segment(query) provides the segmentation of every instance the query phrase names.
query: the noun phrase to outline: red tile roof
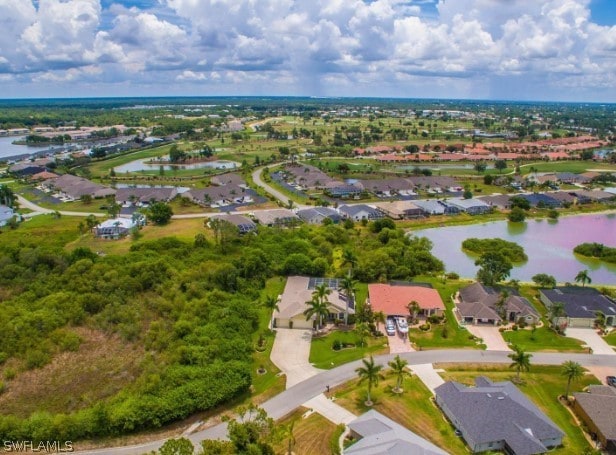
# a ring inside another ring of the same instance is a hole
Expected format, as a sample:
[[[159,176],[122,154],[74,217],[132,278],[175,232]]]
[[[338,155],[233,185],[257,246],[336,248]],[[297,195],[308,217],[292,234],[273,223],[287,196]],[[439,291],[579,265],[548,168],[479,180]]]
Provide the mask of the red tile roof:
[[[404,315],[408,314],[407,305],[414,300],[418,303],[421,309],[437,309],[446,310],[439,293],[435,289],[419,286],[411,286],[380,284],[369,284],[368,288],[371,307],[373,311],[382,311],[387,315]]]

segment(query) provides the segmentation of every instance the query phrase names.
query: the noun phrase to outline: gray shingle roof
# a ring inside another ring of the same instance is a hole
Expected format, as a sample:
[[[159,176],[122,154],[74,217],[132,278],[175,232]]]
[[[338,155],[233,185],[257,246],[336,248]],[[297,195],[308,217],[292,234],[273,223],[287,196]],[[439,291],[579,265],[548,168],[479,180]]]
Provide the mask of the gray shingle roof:
[[[461,302],[457,305],[460,315],[464,317],[486,318],[490,319],[494,318],[500,321],[500,317],[496,310],[496,304],[501,297],[501,292],[493,288],[485,286],[477,282],[463,288],[459,292]],[[531,315],[538,319],[539,314],[526,299],[516,294],[513,289],[505,289],[509,294],[505,301],[504,307],[507,313],[516,313],[517,317],[523,317]]]
[[[582,392],[574,394],[578,406],[582,408],[586,414],[599,430],[607,439],[616,440],[616,388],[605,386],[589,386],[589,393]]]
[[[463,435],[478,444],[484,444],[492,442],[499,443],[503,441],[512,448],[517,455],[529,455],[548,451],[542,441],[561,440],[564,433],[510,382],[493,383],[487,378],[479,376],[476,380],[476,387],[467,387],[459,383],[450,381],[434,389],[437,399],[449,412],[449,417],[456,420]]]
[[[446,452],[390,419],[375,410],[370,410],[350,423],[349,428],[355,433],[361,436],[360,440],[343,451],[344,455],[446,455]]]
[[[616,315],[616,303],[593,288],[573,286],[567,287],[559,287],[552,289],[544,289],[539,291],[552,303],[559,302],[563,304],[565,313],[568,317],[577,318],[596,318],[596,311],[601,311],[605,316]]]

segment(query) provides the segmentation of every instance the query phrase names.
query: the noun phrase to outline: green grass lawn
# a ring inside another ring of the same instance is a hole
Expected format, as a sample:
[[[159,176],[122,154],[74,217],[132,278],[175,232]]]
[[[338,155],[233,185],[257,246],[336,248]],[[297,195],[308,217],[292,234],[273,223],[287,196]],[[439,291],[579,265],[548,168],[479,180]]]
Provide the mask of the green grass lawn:
[[[308,409],[301,407],[295,411],[277,422],[277,426],[282,427],[288,427],[293,421],[293,437],[295,441],[292,446],[294,454],[303,455],[320,455],[332,453],[332,447],[336,447],[341,433],[338,429],[338,426],[316,413],[311,414],[305,418],[302,417]],[[283,433],[278,436],[277,440],[274,444],[275,455],[287,455],[289,437]]]
[[[616,346],[616,331],[612,331],[610,334],[605,337],[604,338],[607,343],[613,346]]]
[[[80,235],[78,228],[79,223],[82,221],[82,217],[75,217],[63,216],[56,218],[50,214],[43,214],[31,218],[19,224],[15,230],[5,227],[0,228],[0,241],[4,245],[16,245],[20,242],[29,246],[38,246],[43,244],[47,246],[63,246],[77,239]]]
[[[515,331],[506,331],[502,333],[504,340],[518,346],[524,350],[534,352],[538,351],[557,352],[565,351],[572,352],[586,352],[582,347],[582,342],[578,340],[559,335],[545,326],[536,328],[534,332],[529,329],[522,329]]]
[[[538,407],[550,417],[559,428],[564,431],[566,435],[563,440],[563,447],[550,452],[557,455],[582,454],[589,446],[581,430],[568,410],[557,399],[558,395],[566,393],[566,380],[561,374],[561,366],[541,366],[531,365],[530,372],[522,374],[523,383],[519,387]],[[474,378],[479,375],[484,375],[495,381],[504,381],[514,379],[515,373],[506,367],[489,365],[475,366],[454,366],[448,369],[446,365],[438,365],[447,371],[441,374],[445,380],[454,380],[469,385],[474,384]],[[593,375],[586,375],[580,380],[572,384],[572,392],[579,391],[589,384],[599,384],[598,380]]]
[[[418,329],[409,329],[410,340],[422,349],[447,348],[482,348],[484,345],[477,345],[467,330],[459,326],[452,312],[454,306],[451,297],[459,288],[467,284],[469,281],[457,280],[446,280],[444,284],[440,277],[427,276],[418,276],[414,281],[419,282],[430,283],[439,293],[446,307],[446,320],[445,324],[437,325],[432,325],[431,330],[425,332]]]
[[[262,334],[265,341],[264,346],[264,350],[256,349],[253,355],[252,382],[252,394],[253,402],[260,403],[284,390],[285,384],[285,378],[281,376],[277,376],[280,371],[270,360],[270,356],[274,340],[274,333],[268,329],[269,323],[271,319],[271,311],[262,305],[259,309],[259,328],[253,335],[253,342],[256,348],[260,334]],[[265,296],[276,296],[282,293],[287,280],[280,277],[275,277],[268,280],[265,287],[261,292],[260,303],[264,300]],[[261,367],[265,368],[266,374],[260,374],[256,371]]]
[[[379,383],[378,387],[373,388],[371,397],[375,405],[371,408],[365,407],[366,391],[367,387],[365,383],[358,384],[358,380],[351,381],[333,391],[336,398],[336,403],[344,407],[353,413],[360,415],[373,408],[424,438],[430,441],[453,455],[467,454],[468,452],[462,440],[454,434],[454,428],[446,421],[441,412],[433,402],[431,393],[421,381],[415,376],[407,377],[403,383],[403,394],[396,394],[391,391],[397,379],[389,372],[385,372],[385,379]]]
[[[328,369],[371,355],[375,355],[388,353],[387,339],[383,337],[374,338],[369,336],[366,340],[366,345],[362,347],[358,345],[358,339],[355,333],[351,331],[347,332],[336,331],[326,336],[312,339],[309,361],[317,368],[324,369]],[[355,347],[343,348],[337,351],[333,350],[332,345],[337,340],[343,343],[353,344]]]

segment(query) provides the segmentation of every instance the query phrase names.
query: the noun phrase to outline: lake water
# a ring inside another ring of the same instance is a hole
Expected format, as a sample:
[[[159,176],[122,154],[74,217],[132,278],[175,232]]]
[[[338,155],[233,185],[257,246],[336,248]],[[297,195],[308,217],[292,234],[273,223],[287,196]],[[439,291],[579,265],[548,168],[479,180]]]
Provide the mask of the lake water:
[[[115,167],[114,169],[116,173],[120,173],[144,171],[159,171],[161,166],[162,166],[165,171],[208,168],[219,169],[233,169],[239,167],[240,163],[229,161],[220,160],[181,165],[166,165],[147,163],[151,159],[147,158],[146,159],[136,160],[120,166]]]
[[[0,159],[10,157],[24,155],[47,150],[51,147],[47,146],[33,146],[17,145],[12,142],[19,140],[23,140],[24,137],[11,136],[9,137],[0,137]]]
[[[546,273],[552,275],[560,282],[574,282],[574,278],[580,270],[588,269],[594,284],[616,284],[616,265],[574,255],[572,250],[576,245],[586,242],[597,242],[616,248],[616,214],[589,215],[561,217],[558,221],[538,220],[528,220],[523,223],[511,223],[503,221],[472,225],[435,228],[414,231],[415,235],[427,237],[434,243],[433,254],[444,262],[447,271],[456,272],[462,277],[474,278],[478,267],[473,264],[476,258],[461,251],[461,245],[464,240],[471,237],[482,238],[500,238],[521,245],[529,258],[527,262],[512,269],[511,277],[523,281],[531,281],[531,277],[539,273]]]

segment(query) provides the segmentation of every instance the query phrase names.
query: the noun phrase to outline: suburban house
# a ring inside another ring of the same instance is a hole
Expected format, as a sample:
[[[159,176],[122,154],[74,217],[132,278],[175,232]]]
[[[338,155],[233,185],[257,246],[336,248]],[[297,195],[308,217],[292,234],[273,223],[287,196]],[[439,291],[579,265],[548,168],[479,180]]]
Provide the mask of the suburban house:
[[[539,314],[528,300],[518,295],[514,289],[504,289],[505,293],[491,287],[487,287],[477,282],[461,289],[454,298],[455,308],[454,313],[461,324],[489,324],[496,325],[502,322],[519,322],[521,318],[527,324],[539,323],[540,319]],[[502,309],[499,308],[502,299]],[[505,319],[500,315],[505,313]]]
[[[479,199],[486,203],[491,207],[495,207],[501,209],[507,209],[511,208],[510,196],[502,194],[494,195],[481,197],[477,199]]]
[[[249,218],[245,216],[236,214],[222,214],[218,215],[211,215],[210,220],[216,219],[228,222],[232,224],[238,228],[240,234],[244,234],[255,231],[257,227],[256,223]]]
[[[199,189],[191,189],[182,194],[183,196],[200,205],[214,208],[227,206],[237,204],[247,204],[253,202],[252,193],[243,186],[232,184],[215,186]]]
[[[558,200],[546,194],[542,193],[530,193],[528,194],[522,194],[518,196],[528,201],[531,206],[536,207],[544,207],[555,208],[561,206],[561,202]]]
[[[307,302],[311,300],[313,292],[318,285],[325,284],[331,291],[327,298],[328,301],[329,315],[325,320],[340,320],[344,318],[344,314],[347,304],[344,294],[338,291],[339,283],[338,279],[311,278],[300,276],[289,276],[283,294],[279,297],[278,310],[275,310],[273,315],[275,327],[288,328],[311,329],[315,327],[318,319],[314,316],[307,320],[304,312],[308,307]],[[348,310],[349,314],[354,314],[354,306],[351,302]]]
[[[167,202],[173,199],[178,194],[176,188],[171,188],[151,187],[149,188],[118,188],[115,197],[117,203],[124,206],[141,206],[146,205],[152,202]]]
[[[424,216],[424,213],[422,209],[412,202],[407,200],[401,200],[403,201],[379,202],[374,204],[375,207],[389,217],[393,219],[403,219],[416,218]]]
[[[616,302],[601,293],[593,288],[575,286],[557,287],[553,289],[543,289],[539,291],[540,299],[549,310],[556,303],[560,303],[563,305],[564,315],[551,322],[559,326],[564,325],[568,327],[594,327],[598,314],[601,313],[605,316],[605,323],[607,326],[616,327]]]
[[[588,392],[574,393],[573,409],[576,414],[582,421],[592,436],[601,443],[601,448],[611,454],[616,454],[616,388],[608,386],[589,385]]]
[[[418,316],[428,317],[433,315],[442,316],[445,310],[445,306],[438,292],[434,289],[430,287],[418,285],[398,284],[368,284],[369,301],[368,302],[374,312],[382,311],[387,316],[409,316],[409,312],[408,305],[414,301],[418,303],[419,307]]]
[[[326,207],[315,207],[296,211],[297,216],[303,221],[310,224],[322,224],[325,219],[330,219],[334,223],[338,223],[342,218],[340,214],[334,209]]]
[[[484,377],[476,377],[474,388],[450,380],[434,389],[437,404],[453,425],[459,431],[473,453],[500,450],[512,455],[528,455],[544,453],[553,447],[561,445],[564,434],[550,419],[510,382],[495,383]]]
[[[288,209],[284,209],[274,209],[255,211],[253,215],[256,220],[262,225],[271,227],[276,226],[293,226],[299,224],[301,220],[294,212]]]
[[[7,225],[10,220],[15,216],[15,213],[13,209],[9,207],[4,205],[0,205],[0,227]]]
[[[598,190],[576,190],[575,193],[578,198],[585,198],[591,201],[596,202],[606,202],[614,200],[616,197],[616,195],[606,191]]]
[[[355,221],[368,220],[373,220],[383,218],[383,214],[377,209],[367,205],[363,204],[359,204],[355,205],[343,205],[338,208],[341,215],[346,218],[349,218]]]
[[[283,171],[284,177],[291,185],[305,189],[325,188],[325,185],[335,180],[328,175],[314,166],[301,164],[289,164],[285,166]]]
[[[450,204],[458,208],[461,212],[465,212],[471,215],[475,215],[487,213],[491,211],[490,205],[483,201],[479,199],[469,198],[471,199],[453,199],[446,201]]]
[[[441,215],[445,214],[445,206],[441,204],[435,200],[417,200],[413,203],[418,207],[427,215]]]
[[[411,195],[415,194],[413,190],[415,186],[410,180],[403,178],[388,178],[390,179],[366,180],[361,180],[360,182],[363,188],[367,191],[374,194],[379,197],[392,197],[398,194],[405,195]]]
[[[348,424],[351,436],[358,441],[343,450],[343,455],[367,455],[406,454],[429,455],[446,455],[446,452],[375,410],[370,410]]]
[[[353,197],[360,196],[364,190],[362,185],[359,183],[347,183],[334,180],[329,182],[324,185],[324,192],[328,195],[332,197],[339,198],[349,198]]]
[[[103,198],[107,196],[115,195],[116,190],[93,182],[86,179],[69,174],[65,174],[58,177],[46,180],[40,185],[49,191],[56,192],[59,197],[68,200],[77,200],[84,196],[89,196],[95,198]]]
[[[245,181],[239,174],[229,173],[227,174],[223,174],[214,176],[210,178],[210,184],[218,186],[233,185],[242,187],[248,187]]]
[[[93,229],[95,236],[105,239],[118,239],[127,236],[133,228],[137,227],[139,224],[136,219],[119,218],[109,219],[101,223]]]

